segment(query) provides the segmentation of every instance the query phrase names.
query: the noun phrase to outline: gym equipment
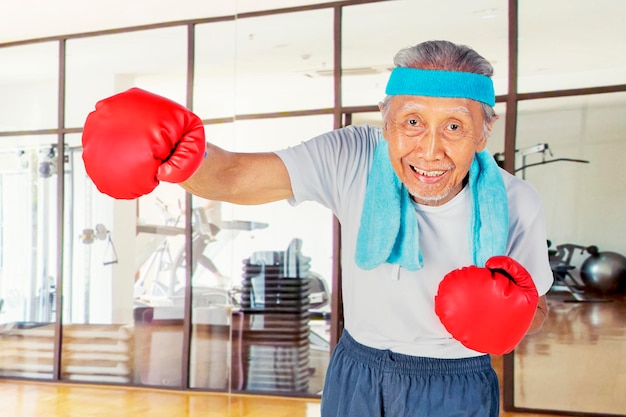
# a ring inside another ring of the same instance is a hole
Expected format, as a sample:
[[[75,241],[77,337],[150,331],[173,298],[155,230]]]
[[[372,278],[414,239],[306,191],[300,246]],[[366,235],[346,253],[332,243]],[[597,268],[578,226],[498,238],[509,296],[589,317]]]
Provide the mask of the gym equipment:
[[[626,281],[626,257],[614,252],[599,252],[597,246],[585,246],[569,243],[559,245],[555,249],[549,249],[549,259],[554,278],[554,283],[551,289],[552,292],[569,292],[574,298],[563,300],[567,302],[605,302],[610,300],[603,297],[599,298],[596,296],[603,296],[618,291],[621,284]],[[577,267],[572,263],[573,254],[580,250],[579,256],[586,253],[590,255],[581,264],[578,274],[574,274]],[[552,243],[548,241],[548,248]]]
[[[137,235],[157,235],[158,238],[148,242],[145,249],[140,253],[138,267],[141,272],[139,279],[134,283],[136,305],[144,305],[152,299],[164,298],[176,305],[183,305],[186,268],[186,249],[183,244],[173,255],[168,237],[183,236],[186,230],[178,224],[181,220],[181,215],[173,215],[162,201],[157,199],[156,204],[165,219],[165,225],[155,224],[137,224]],[[236,288],[231,288],[229,283],[215,264],[212,258],[215,254],[206,253],[208,248],[217,244],[223,246],[243,231],[251,231],[268,227],[267,223],[237,220],[229,221],[220,221],[219,226],[208,219],[204,207],[192,208],[192,264],[191,268],[192,276],[206,272],[215,277],[218,283],[214,285],[206,285],[194,284],[194,291],[203,292],[209,287],[211,292],[222,291],[235,306],[239,304],[236,298]],[[194,303],[202,303],[201,294],[195,294]]]
[[[569,243],[556,246],[556,249],[549,249],[549,258],[554,280],[551,290],[557,292],[562,291],[569,292],[573,297],[573,299],[564,300],[570,302],[581,302],[590,301],[583,296],[584,290],[584,283],[578,278],[573,275],[572,271],[576,269],[576,266],[572,265],[572,258],[575,252],[580,249],[582,255],[587,247]],[[552,242],[548,240],[548,248],[551,247]]]
[[[92,244],[96,240],[107,240],[107,248],[102,263],[104,266],[118,263],[117,253],[111,237],[111,232],[107,229],[105,225],[99,223],[95,225],[94,229],[89,228],[83,229],[82,233],[78,236],[83,244]]]
[[[620,285],[626,278],[626,257],[618,253],[609,251],[599,251],[597,246],[588,246],[587,251],[590,255],[582,264],[580,268],[580,276],[587,289],[592,292],[596,292],[602,294],[608,294],[616,292],[620,289]]]
[[[310,258],[301,255],[302,240],[294,238],[285,251],[268,251],[254,252],[249,259],[244,260],[241,307],[244,314],[243,347],[245,389],[256,391],[287,392],[307,392],[310,376],[309,361],[310,281]]]
[[[525,179],[525,170],[530,167],[556,162],[565,162],[588,163],[590,162],[586,160],[567,158],[558,158],[546,160],[546,152],[552,157],[553,155],[547,143],[542,143],[522,149],[515,149],[516,156],[521,156],[521,166],[515,169],[515,173],[522,171],[522,179]],[[541,161],[534,163],[527,164],[526,159],[528,155],[539,153],[541,154]],[[504,168],[504,153],[500,152],[493,155],[498,165],[502,168]]]

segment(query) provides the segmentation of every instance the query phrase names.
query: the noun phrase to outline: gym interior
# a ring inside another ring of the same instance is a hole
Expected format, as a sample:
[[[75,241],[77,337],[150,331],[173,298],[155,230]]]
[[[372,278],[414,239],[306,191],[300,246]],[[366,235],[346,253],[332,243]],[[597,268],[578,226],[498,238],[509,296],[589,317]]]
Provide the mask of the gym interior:
[[[531,183],[542,195],[554,285],[548,295],[550,314],[541,332],[526,337],[513,353],[492,358],[501,382],[503,416],[626,416],[626,188],[626,57],[624,53],[626,3],[613,0],[582,1],[410,0],[369,1],[273,0],[186,1],[35,1],[0,5],[0,398],[4,415],[15,417],[89,415],[201,416],[319,416],[319,401],[330,354],[342,330],[338,222],[326,208],[304,204],[294,208],[284,201],[260,206],[240,206],[193,197],[174,184],[161,183],[152,194],[133,200],[115,200],[99,192],[85,173],[81,157],[81,127],[97,101],[132,87],[141,87],[183,104],[202,118],[208,140],[232,151],[268,151],[293,145],[331,129],[352,124],[381,125],[378,109],[396,50],[429,39],[445,39],[472,46],[494,64],[498,120],[487,147],[502,167]],[[291,277],[290,285],[274,285],[283,277]]]

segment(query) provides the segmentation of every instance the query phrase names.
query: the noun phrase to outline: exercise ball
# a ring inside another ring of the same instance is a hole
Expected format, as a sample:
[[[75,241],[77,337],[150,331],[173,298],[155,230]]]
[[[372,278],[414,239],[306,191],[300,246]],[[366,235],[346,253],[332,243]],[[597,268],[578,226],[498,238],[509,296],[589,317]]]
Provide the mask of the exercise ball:
[[[604,251],[600,252],[596,246],[589,246],[586,251],[591,255],[582,263],[580,270],[580,275],[581,279],[585,285],[585,289],[595,292],[605,294],[616,292],[622,286],[621,281],[626,280],[626,257],[616,252]]]

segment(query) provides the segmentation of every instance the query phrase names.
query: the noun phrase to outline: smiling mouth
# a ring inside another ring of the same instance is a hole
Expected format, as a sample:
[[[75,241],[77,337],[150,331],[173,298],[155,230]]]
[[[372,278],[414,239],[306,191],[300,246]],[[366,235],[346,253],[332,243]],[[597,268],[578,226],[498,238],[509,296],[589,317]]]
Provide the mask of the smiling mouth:
[[[411,169],[416,173],[421,176],[430,177],[438,177],[444,175],[446,172],[446,170],[435,170],[427,171],[419,169],[414,166],[410,165]]]

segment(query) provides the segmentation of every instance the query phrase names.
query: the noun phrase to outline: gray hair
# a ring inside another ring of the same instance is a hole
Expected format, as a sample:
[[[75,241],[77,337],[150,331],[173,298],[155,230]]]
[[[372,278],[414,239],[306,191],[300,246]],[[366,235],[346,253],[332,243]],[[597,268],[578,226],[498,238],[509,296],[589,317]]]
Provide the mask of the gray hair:
[[[395,67],[402,67],[451,71],[468,72],[484,75],[490,77],[493,75],[493,67],[487,60],[470,47],[442,40],[432,40],[402,49],[396,54],[393,60]],[[483,111],[485,126],[485,135],[488,124],[492,121],[496,114],[493,108],[487,104],[480,102]],[[387,95],[382,103],[382,116],[385,123],[388,113],[388,103],[393,97]]]

